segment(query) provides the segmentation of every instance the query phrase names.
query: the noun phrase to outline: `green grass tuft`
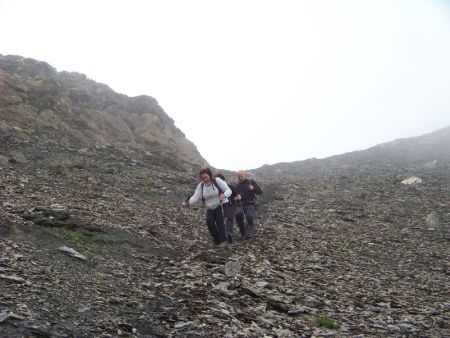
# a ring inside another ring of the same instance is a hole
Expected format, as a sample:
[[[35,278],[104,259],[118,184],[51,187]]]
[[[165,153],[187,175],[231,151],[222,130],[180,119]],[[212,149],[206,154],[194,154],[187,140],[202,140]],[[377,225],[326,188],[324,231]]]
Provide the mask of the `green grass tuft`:
[[[344,246],[342,247],[346,249],[350,249],[354,246],[353,245],[352,243],[348,241],[345,241],[341,244]]]
[[[336,322],[330,318],[324,317],[319,316],[318,318],[317,316],[315,321],[317,326],[326,328],[331,329],[336,327]]]

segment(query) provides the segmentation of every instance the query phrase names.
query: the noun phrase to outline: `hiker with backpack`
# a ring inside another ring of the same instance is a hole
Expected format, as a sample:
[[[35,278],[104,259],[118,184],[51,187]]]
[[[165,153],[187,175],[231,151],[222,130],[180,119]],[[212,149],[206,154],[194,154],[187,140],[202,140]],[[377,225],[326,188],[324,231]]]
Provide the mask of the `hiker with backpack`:
[[[236,198],[237,203],[236,210],[236,220],[238,224],[242,238],[247,239],[253,237],[255,232],[254,225],[254,215],[256,207],[256,195],[262,194],[262,191],[258,184],[252,179],[247,179],[244,171],[241,170],[237,172],[238,179],[239,181],[236,186]],[[246,226],[244,223],[244,215],[246,220]]]
[[[198,185],[193,195],[186,201],[182,202],[182,207],[186,207],[194,204],[200,200],[203,200],[206,208],[206,221],[209,231],[213,238],[215,244],[221,247],[225,246],[228,241],[225,228],[222,202],[227,202],[232,192],[225,182],[219,178],[214,178],[210,169],[207,168],[200,170],[199,175],[201,181]]]
[[[236,210],[236,186],[230,182],[230,184],[226,182],[225,177],[219,173],[214,176],[217,178],[219,178],[226,183],[233,193],[228,197],[228,201],[222,202],[222,205],[224,213],[226,227],[226,231],[228,238],[228,243],[232,243],[233,226]]]

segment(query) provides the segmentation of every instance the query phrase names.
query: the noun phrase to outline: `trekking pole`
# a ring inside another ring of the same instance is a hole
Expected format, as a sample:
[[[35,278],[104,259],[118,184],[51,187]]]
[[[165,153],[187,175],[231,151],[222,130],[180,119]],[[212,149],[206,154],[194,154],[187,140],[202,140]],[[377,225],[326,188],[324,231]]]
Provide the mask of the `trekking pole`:
[[[220,205],[224,225],[226,241],[226,245],[227,247],[229,246],[228,235],[228,231],[225,217],[223,207],[222,202],[221,200]]]
[[[186,203],[186,205],[181,207],[181,208],[176,215],[176,216],[173,222],[170,223],[170,226],[175,227],[176,227],[179,218],[183,213],[185,207],[189,206],[189,202],[190,196],[188,196],[184,203]]]
[[[256,215],[259,220],[261,217],[261,213],[259,208],[259,204],[257,200],[255,198],[255,217]]]
[[[238,203],[239,204],[243,214],[242,217],[243,217],[242,219],[244,231],[244,237],[248,232],[248,228],[246,216],[244,211],[244,207],[241,198],[240,200],[239,198]]]

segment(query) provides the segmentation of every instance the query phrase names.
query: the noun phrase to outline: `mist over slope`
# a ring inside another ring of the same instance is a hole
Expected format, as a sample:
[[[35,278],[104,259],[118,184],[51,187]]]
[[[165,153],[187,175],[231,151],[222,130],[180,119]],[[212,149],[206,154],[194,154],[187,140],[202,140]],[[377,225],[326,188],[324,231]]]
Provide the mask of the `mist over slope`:
[[[356,151],[321,159],[311,159],[286,163],[279,163],[272,165],[268,165],[252,170],[252,172],[258,175],[317,175],[317,176],[347,171],[361,171],[362,174],[365,170],[377,168],[381,170],[391,170],[401,172],[407,168],[414,169],[422,169],[440,167],[448,167],[450,160],[450,126],[421,136],[401,139],[375,146],[365,150]]]

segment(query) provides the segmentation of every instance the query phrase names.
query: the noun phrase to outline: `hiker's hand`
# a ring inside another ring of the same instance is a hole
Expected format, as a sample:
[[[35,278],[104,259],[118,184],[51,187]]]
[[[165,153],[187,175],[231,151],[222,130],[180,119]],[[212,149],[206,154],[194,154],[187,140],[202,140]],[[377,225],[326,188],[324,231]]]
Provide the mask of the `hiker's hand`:
[[[188,205],[188,203],[184,201],[183,201],[181,205],[183,208],[187,207]]]
[[[224,201],[225,197],[225,196],[223,193],[220,195],[219,196],[220,201]]]
[[[249,190],[254,190],[254,186],[250,184],[249,187],[248,185]]]
[[[236,202],[237,201],[241,200],[241,195],[239,194],[237,194],[235,198]]]

